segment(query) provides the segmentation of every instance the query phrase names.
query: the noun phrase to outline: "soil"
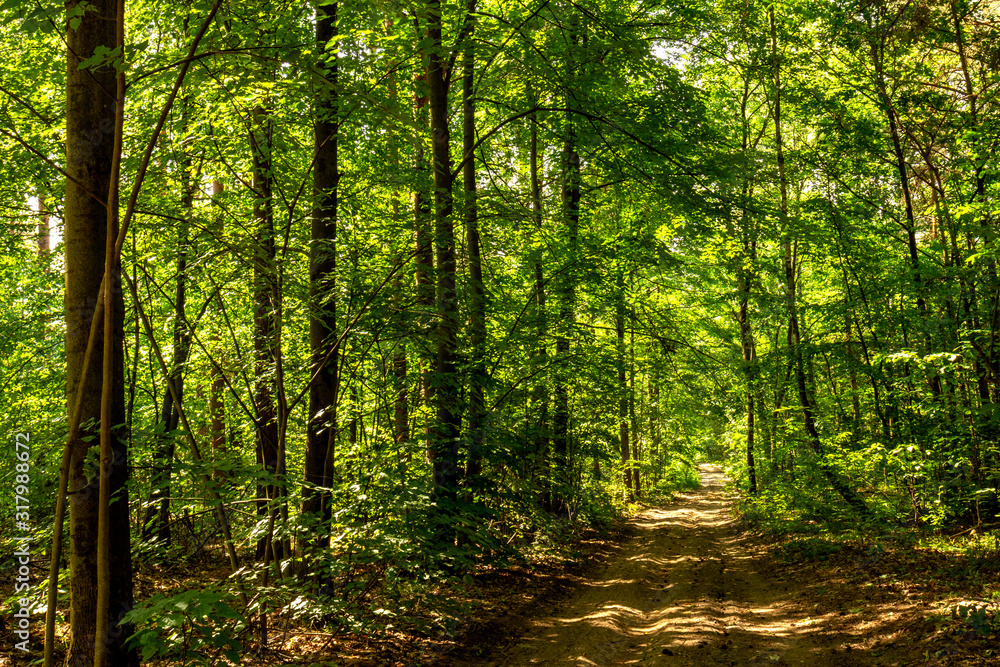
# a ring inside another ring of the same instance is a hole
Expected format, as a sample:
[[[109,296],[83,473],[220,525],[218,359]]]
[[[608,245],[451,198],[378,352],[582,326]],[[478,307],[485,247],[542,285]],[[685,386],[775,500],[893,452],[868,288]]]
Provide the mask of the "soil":
[[[621,543],[599,550],[597,566],[585,570],[568,589],[550,586],[516,610],[472,628],[458,646],[433,664],[462,667],[654,665],[668,667],[715,665],[829,666],[1000,665],[997,648],[944,613],[950,601],[931,585],[921,585],[892,573],[891,560],[865,559],[849,552],[820,562],[787,562],[768,541],[741,528],[731,515],[721,467],[706,464],[701,467],[702,488],[680,495],[667,507],[647,509],[635,516]]]

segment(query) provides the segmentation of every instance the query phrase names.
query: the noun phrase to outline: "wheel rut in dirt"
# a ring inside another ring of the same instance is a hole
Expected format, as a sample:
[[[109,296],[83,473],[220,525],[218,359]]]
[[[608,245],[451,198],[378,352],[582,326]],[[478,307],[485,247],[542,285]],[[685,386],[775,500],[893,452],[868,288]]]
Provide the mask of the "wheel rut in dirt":
[[[509,667],[524,665],[672,665],[697,667],[704,665],[806,665],[847,667],[870,664],[860,652],[852,652],[851,643],[859,638],[821,627],[837,610],[823,611],[796,598],[809,582],[782,579],[779,573],[767,570],[767,561],[756,558],[763,547],[737,529],[730,515],[721,467],[706,464],[701,467],[701,488],[682,494],[667,507],[646,509],[633,520],[634,534],[603,570],[586,579],[568,600],[558,605],[552,614],[531,620],[527,633],[486,660],[452,664]]]

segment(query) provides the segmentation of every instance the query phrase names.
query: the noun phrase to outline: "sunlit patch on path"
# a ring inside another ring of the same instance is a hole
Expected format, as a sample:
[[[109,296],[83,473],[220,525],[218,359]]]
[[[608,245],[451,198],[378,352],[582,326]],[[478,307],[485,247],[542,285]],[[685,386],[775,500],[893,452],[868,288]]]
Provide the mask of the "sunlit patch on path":
[[[634,519],[634,535],[605,570],[583,583],[573,597],[548,616],[535,619],[528,633],[486,664],[494,666],[545,665],[604,666],[609,665],[670,665],[697,667],[703,665],[805,665],[846,667],[874,664],[859,647],[863,639],[845,631],[827,628],[839,612],[802,603],[800,590],[814,582],[788,580],[768,568],[758,556],[759,547],[736,530],[727,509],[729,498],[723,488],[724,478],[718,466],[701,466],[702,488],[681,495],[668,507],[648,509]]]

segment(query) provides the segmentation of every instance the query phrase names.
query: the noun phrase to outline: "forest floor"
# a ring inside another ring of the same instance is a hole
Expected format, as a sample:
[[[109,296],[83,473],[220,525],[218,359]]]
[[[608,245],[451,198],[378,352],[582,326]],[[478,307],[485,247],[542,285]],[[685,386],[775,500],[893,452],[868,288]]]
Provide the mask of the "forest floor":
[[[516,667],[524,665],[644,665],[696,667],[707,665],[907,666],[912,665],[1000,665],[1000,649],[951,617],[949,610],[964,596],[946,581],[947,567],[935,553],[919,554],[916,549],[843,549],[820,559],[787,557],[789,551],[745,529],[733,518],[721,468],[703,464],[701,488],[681,494],[667,507],[645,509],[626,524],[620,540],[602,543],[592,555],[593,564],[561,577],[534,595],[508,585],[495,590],[494,615],[473,625],[457,645],[429,663],[445,667]]]
[[[279,631],[267,656],[250,656],[241,664],[338,667],[481,667],[646,665],[660,667],[746,666],[755,665],[826,667],[982,667],[1000,664],[1000,647],[995,634],[985,639],[951,612],[958,605],[1000,599],[1000,564],[991,550],[971,566],[967,555],[923,546],[910,531],[884,532],[857,542],[837,541],[834,536],[764,536],[749,529],[732,510],[737,498],[726,490],[720,466],[701,465],[701,488],[681,493],[663,507],[648,507],[604,534],[585,533],[572,558],[548,558],[502,568],[485,568],[462,590],[441,591],[464,609],[447,627],[434,632],[401,629],[381,636],[335,636],[320,632]],[[0,622],[0,666],[26,664],[40,653],[40,636],[35,636],[33,655],[10,655],[5,648],[14,644],[11,629]],[[160,589],[194,585],[174,580],[179,574],[161,571],[139,575],[140,597]],[[190,572],[208,581],[226,576],[221,556],[215,572]]]

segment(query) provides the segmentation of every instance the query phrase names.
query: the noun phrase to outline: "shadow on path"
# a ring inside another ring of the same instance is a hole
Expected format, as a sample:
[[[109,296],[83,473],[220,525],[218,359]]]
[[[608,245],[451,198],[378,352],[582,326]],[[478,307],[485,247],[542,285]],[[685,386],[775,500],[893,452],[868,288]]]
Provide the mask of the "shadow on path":
[[[796,665],[848,667],[873,664],[864,651],[853,648],[862,639],[845,631],[828,631],[824,626],[841,612],[804,604],[800,590],[816,582],[783,580],[778,572],[767,571],[753,538],[737,533],[728,512],[729,498],[723,489],[724,477],[719,466],[703,464],[700,471],[702,487],[681,495],[668,507],[647,509],[633,520],[634,534],[604,570],[587,579],[570,599],[558,606],[552,615],[535,618],[523,638],[486,661],[453,663],[457,665],[501,667],[528,665],[653,665],[697,667],[704,665]]]

